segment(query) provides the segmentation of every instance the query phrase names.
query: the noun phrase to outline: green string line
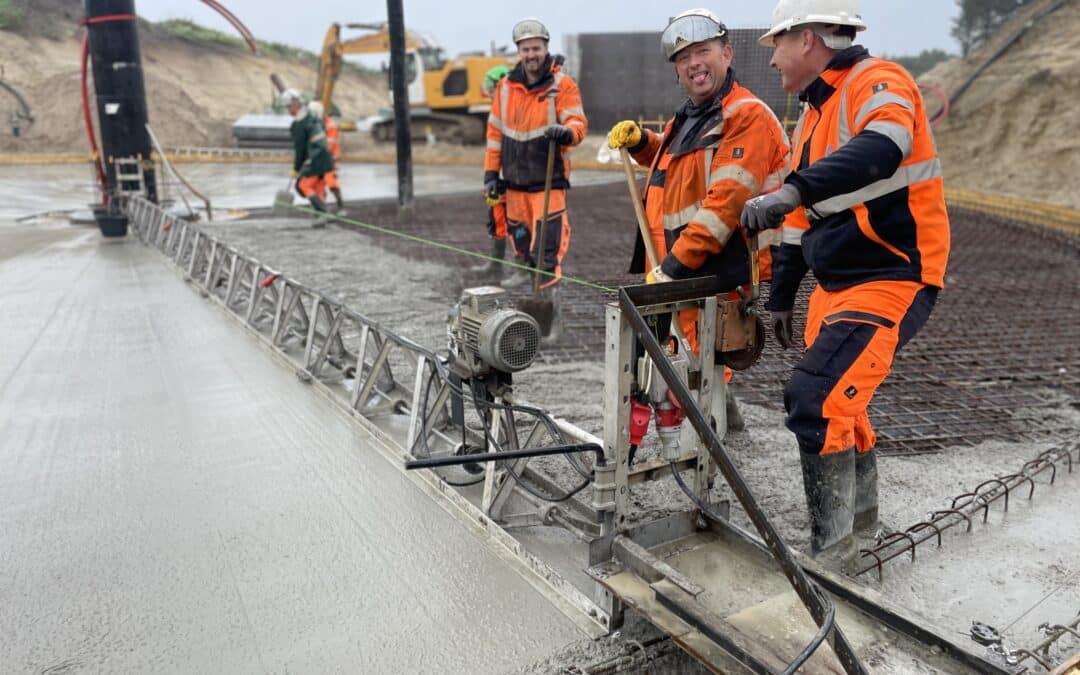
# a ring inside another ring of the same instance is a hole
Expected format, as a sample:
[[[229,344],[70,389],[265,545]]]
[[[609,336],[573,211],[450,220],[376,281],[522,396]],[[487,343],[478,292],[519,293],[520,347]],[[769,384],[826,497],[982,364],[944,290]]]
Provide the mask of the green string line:
[[[508,261],[436,241],[395,231],[387,228],[315,210],[314,208],[297,205],[290,205],[292,209],[319,217],[325,217],[377,232],[401,238],[406,240],[489,261],[493,261],[506,266],[555,278],[554,273],[536,269],[520,263]],[[567,282],[610,293],[617,293],[617,290],[590,281],[569,276],[563,274],[562,279]]]

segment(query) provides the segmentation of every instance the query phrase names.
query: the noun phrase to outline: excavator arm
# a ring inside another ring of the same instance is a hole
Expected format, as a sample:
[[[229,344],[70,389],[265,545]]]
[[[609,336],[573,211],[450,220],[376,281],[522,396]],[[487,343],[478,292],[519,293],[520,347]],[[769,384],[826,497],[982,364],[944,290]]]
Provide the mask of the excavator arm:
[[[315,98],[321,101],[325,110],[329,112],[334,88],[342,67],[344,54],[385,53],[390,51],[390,41],[388,24],[348,24],[347,28],[356,28],[374,31],[373,33],[342,41],[341,36],[341,24],[333,23],[327,31],[320,56],[319,68],[316,86]],[[429,45],[422,37],[407,31],[405,37],[405,50],[415,50]]]

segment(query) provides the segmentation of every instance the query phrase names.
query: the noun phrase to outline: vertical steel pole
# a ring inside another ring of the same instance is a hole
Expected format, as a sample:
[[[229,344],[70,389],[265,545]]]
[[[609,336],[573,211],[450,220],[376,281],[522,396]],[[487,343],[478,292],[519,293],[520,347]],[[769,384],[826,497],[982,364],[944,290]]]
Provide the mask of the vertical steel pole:
[[[402,0],[387,0],[387,7],[390,42],[390,69],[395,125],[395,133],[397,164],[399,215],[402,220],[411,220],[413,209],[413,180],[409,110],[406,54],[405,47],[405,33]],[[417,77],[422,76],[417,68]]]

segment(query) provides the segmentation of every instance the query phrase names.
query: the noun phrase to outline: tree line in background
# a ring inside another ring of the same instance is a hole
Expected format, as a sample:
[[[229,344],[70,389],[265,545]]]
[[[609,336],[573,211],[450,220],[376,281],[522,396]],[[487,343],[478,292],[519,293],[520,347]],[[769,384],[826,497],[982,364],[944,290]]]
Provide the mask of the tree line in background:
[[[962,56],[966,57],[974,49],[987,39],[1020,8],[1033,0],[957,0],[957,4],[960,8],[960,14],[955,20],[951,33],[960,43]]]

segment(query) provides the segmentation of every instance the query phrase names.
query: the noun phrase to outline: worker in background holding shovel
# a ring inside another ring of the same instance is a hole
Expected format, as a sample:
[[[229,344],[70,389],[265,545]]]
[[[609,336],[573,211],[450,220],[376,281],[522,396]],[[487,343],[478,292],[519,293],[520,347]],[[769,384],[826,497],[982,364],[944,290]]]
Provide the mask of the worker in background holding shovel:
[[[662,53],[673,64],[679,82],[689,97],[660,134],[641,129],[634,121],[620,121],[609,131],[608,146],[619,150],[627,163],[626,151],[640,164],[649,166],[642,219],[630,272],[647,272],[648,283],[715,275],[721,288],[734,290],[751,283],[749,242],[739,225],[739,217],[746,200],[780,187],[789,161],[788,137],[769,107],[737,82],[732,65],[733,51],[725,25],[708,9],[691,9],[672,19],[662,35]],[[697,310],[680,311],[678,323],[691,349],[698,353],[696,333]],[[779,243],[778,237],[757,239],[761,279],[769,279],[769,243]],[[737,415],[733,397],[728,402],[729,418]],[[642,233],[647,229],[648,247]]]
[[[326,189],[325,174],[333,170],[334,166],[322,122],[309,113],[298,92],[294,90],[287,90],[281,94],[289,114],[293,117],[290,129],[294,147],[294,159],[292,175],[296,180],[296,191],[309,201],[313,209],[321,214],[327,211],[323,198]],[[325,227],[326,220],[320,216],[311,226],[316,228]]]
[[[561,263],[569,246],[570,226],[566,210],[566,190],[569,186],[570,165],[565,155],[569,147],[579,144],[586,135],[587,125],[578,87],[572,78],[565,74],[548,51],[549,32],[538,19],[524,19],[514,26],[512,34],[521,60],[495,89],[486,131],[487,143],[484,166],[484,194],[494,199],[498,198],[500,172],[506,188],[507,228],[515,249],[529,266],[539,270],[538,278],[528,275],[514,275],[504,282],[503,286],[513,286],[532,280],[535,294],[520,307],[532,314],[549,340],[557,338],[560,328],[560,309],[554,288],[561,277]]]

